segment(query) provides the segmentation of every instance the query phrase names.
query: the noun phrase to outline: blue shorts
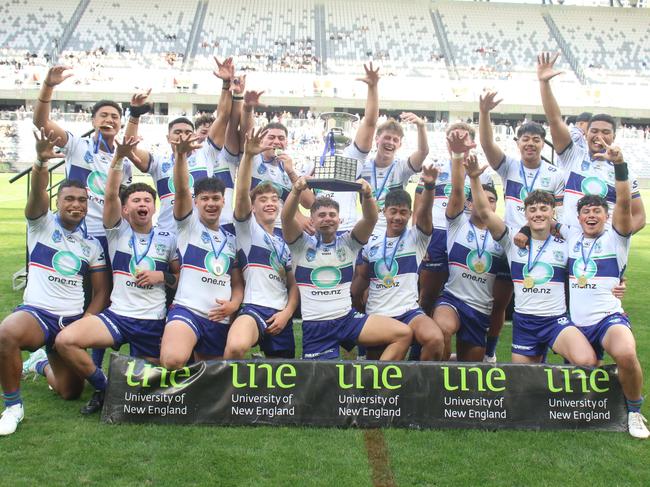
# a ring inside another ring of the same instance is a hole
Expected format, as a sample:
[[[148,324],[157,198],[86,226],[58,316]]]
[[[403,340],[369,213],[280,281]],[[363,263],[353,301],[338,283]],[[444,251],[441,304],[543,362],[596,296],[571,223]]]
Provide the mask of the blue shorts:
[[[123,344],[128,343],[130,346],[130,355],[136,357],[147,357],[158,358],[160,354],[161,340],[164,327],[164,320],[151,320],[127,317],[116,314],[107,308],[96,316],[103,322],[112,336],[114,341],[113,349],[118,350]]]
[[[567,314],[557,316],[543,317],[513,312],[513,327],[512,352],[520,355],[529,356],[541,356],[546,352],[547,348],[551,348],[559,335],[567,326],[575,326],[571,321]]]
[[[287,353],[292,356],[295,355],[295,343],[294,339],[292,319],[290,319],[284,329],[278,335],[272,335],[265,333],[268,326],[266,320],[279,311],[272,308],[250,304],[245,304],[243,308],[239,314],[251,316],[255,321],[257,325],[259,333],[259,338],[258,343],[261,349],[265,354],[273,356],[280,352],[284,352],[284,357]]]
[[[429,243],[426,253],[420,267],[421,270],[425,270],[431,272],[448,272],[447,234],[446,230],[434,228]]]
[[[303,359],[335,359],[339,357],[339,345],[351,349],[356,342],[369,316],[352,310],[348,314],[336,319],[328,320],[309,321],[305,320],[302,325],[303,333]]]
[[[392,317],[394,319],[408,326],[412,320],[417,317],[421,315],[426,315],[419,307],[412,310],[406,312],[401,315]],[[412,343],[411,350],[409,357],[409,360],[419,360],[420,355],[421,351],[421,346],[414,339]],[[365,347],[359,346],[360,354],[365,355],[366,350],[381,350],[385,347]]]
[[[476,310],[451,294],[447,292],[443,292],[442,296],[436,301],[435,307],[440,306],[449,306],[455,311],[459,318],[460,323],[460,327],[456,335],[457,339],[477,346],[485,348],[487,344],[487,335],[490,325],[490,316]]]
[[[223,356],[224,352],[230,325],[212,321],[197,314],[185,307],[178,305],[173,305],[167,316],[167,323],[174,321],[180,321],[187,325],[195,334],[198,340],[193,350],[204,355],[219,356]]]
[[[583,333],[594,349],[599,360],[601,360],[604,356],[604,350],[602,345],[602,341],[609,328],[615,325],[622,325],[631,329],[631,325],[629,319],[624,315],[619,313],[615,313],[606,317],[598,323],[590,326],[579,326],[578,329]]]
[[[409,325],[412,320],[417,317],[421,315],[425,315],[424,311],[420,307],[413,309],[406,312],[401,315],[393,317],[394,319],[403,323]]]
[[[48,312],[40,308],[24,304],[17,306],[14,310],[14,312],[23,311],[29,313],[35,318],[42,329],[44,334],[44,343],[48,352],[51,352],[56,337],[61,330],[66,326],[83,317],[83,314],[75,315],[69,317],[65,317]]]

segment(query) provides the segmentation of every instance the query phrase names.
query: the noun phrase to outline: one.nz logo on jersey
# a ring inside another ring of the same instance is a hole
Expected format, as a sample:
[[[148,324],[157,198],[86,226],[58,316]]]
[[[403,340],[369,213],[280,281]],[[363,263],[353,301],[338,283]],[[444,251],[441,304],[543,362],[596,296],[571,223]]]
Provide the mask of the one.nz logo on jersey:
[[[105,193],[105,188],[107,179],[107,175],[99,171],[93,171],[88,175],[87,180],[87,187],[95,194],[102,197]]]
[[[60,274],[66,276],[72,276],[77,274],[81,268],[81,260],[74,253],[67,251],[58,251],[54,256],[52,260],[52,264],[55,270]]]

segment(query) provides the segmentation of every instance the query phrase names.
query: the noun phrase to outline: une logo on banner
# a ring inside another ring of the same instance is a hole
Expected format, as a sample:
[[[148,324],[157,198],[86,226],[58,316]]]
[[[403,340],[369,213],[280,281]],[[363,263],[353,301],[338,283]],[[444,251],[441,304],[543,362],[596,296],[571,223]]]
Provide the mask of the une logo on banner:
[[[402,370],[397,365],[387,365],[380,371],[378,365],[372,364],[350,364],[353,370],[353,379],[351,383],[346,383],[346,367],[349,364],[337,364],[339,388],[348,389],[352,388],[359,389],[364,389],[368,388],[375,389],[385,389],[392,390],[401,388],[403,386],[398,382],[392,383],[393,380],[399,380],[403,378]],[[370,372],[371,382],[370,384],[363,378],[363,371]]]
[[[129,360],[125,376],[127,385],[131,387],[136,387],[149,388],[153,387],[160,388],[166,388],[170,387],[177,388],[184,388],[196,380],[202,374],[205,369],[205,364],[204,362],[198,372],[193,375],[189,367],[184,367],[177,370],[169,370],[160,366],[156,366],[149,364],[145,364],[140,372],[136,372],[137,360]]]
[[[587,393],[591,392],[604,393],[609,391],[609,386],[599,387],[603,382],[609,385],[610,377],[607,371],[599,368],[591,370],[588,375],[585,370],[579,369],[562,368],[561,370],[546,368],[548,390],[554,393],[575,392],[571,385],[572,380],[574,383],[578,380],[578,392]],[[559,372],[561,376],[560,384],[556,386],[553,376],[554,370]]]
[[[497,380],[502,383],[506,381],[506,375],[503,369],[496,367],[491,368],[486,371],[482,368],[474,366],[474,367],[457,366],[452,368],[447,366],[442,366],[443,374],[443,385],[446,391],[454,391],[458,390],[466,392],[484,391],[489,390],[493,392],[501,392],[506,389],[505,385],[496,384]],[[471,375],[470,373],[474,373],[476,380],[476,387],[469,387],[467,382]],[[457,378],[456,385],[452,384],[452,373],[455,373],[455,377]]]

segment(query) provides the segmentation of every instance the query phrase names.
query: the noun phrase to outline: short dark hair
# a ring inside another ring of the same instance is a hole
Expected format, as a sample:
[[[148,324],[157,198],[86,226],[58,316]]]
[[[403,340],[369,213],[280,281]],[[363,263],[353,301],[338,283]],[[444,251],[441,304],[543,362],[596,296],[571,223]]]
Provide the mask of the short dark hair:
[[[615,134],[617,127],[617,125],[615,119],[611,116],[607,114],[602,113],[600,114],[593,115],[589,121],[588,128],[590,127],[592,123],[599,121],[603,121],[608,123],[612,125],[612,129]]]
[[[75,188],[82,189],[85,191],[87,189],[85,184],[78,180],[72,179],[63,179],[58,186],[58,194],[56,195],[60,195],[60,194],[63,189],[70,188]]]
[[[147,192],[155,199],[157,196],[156,190],[148,184],[140,182],[136,182],[138,183],[133,183],[123,188],[120,193],[120,198],[122,205],[126,204],[131,194],[138,192]]]
[[[282,197],[281,192],[272,182],[268,181],[263,181],[250,191],[250,197],[252,202],[254,202],[257,196],[267,193],[275,193],[278,197]]]
[[[576,118],[576,123],[583,122],[589,122],[593,116],[594,115],[590,112],[581,112]]]
[[[225,194],[225,186],[224,182],[220,179],[216,177],[208,177],[199,180],[194,183],[194,194],[196,198],[200,193],[209,192],[217,192],[223,195]]]
[[[492,193],[495,197],[497,201],[498,199],[498,195],[495,186],[492,184],[482,184],[482,186],[483,190]],[[470,191],[469,195],[466,197],[467,201],[472,202],[472,192]]]
[[[266,125],[263,130],[278,129],[283,130],[288,137],[288,130],[286,126],[281,123],[277,122],[271,122]]]
[[[552,193],[542,190],[538,189],[531,192],[527,196],[524,201],[524,207],[526,208],[529,206],[536,204],[546,204],[554,208],[555,206],[555,197]]]
[[[121,118],[123,113],[121,106],[117,103],[111,100],[102,99],[94,104],[91,110],[91,115],[93,118],[101,108],[105,106],[109,106],[115,108],[118,112]]]
[[[194,124],[188,118],[184,117],[180,117],[173,119],[168,125],[168,132],[175,125],[181,123],[187,124],[191,126],[193,131],[194,129]]]
[[[412,206],[412,202],[410,194],[402,188],[397,188],[389,191],[386,196],[384,202],[384,209],[391,207],[406,207],[410,210]]]
[[[323,197],[325,196],[315,198],[314,202],[311,207],[310,211],[312,214],[322,207],[328,207],[335,208],[338,213],[340,209],[339,203],[335,200],[329,197]]]
[[[526,122],[519,127],[516,134],[517,138],[521,138],[524,134],[539,135],[544,140],[546,136],[546,131],[542,125],[536,122]]]
[[[209,114],[205,114],[197,117],[194,121],[194,127],[199,127],[207,124],[211,125],[215,120],[215,117]]]
[[[599,195],[585,195],[578,201],[577,206],[577,212],[580,213],[581,209],[586,206],[599,206],[604,208],[606,212],[609,212],[609,207],[606,199]]]

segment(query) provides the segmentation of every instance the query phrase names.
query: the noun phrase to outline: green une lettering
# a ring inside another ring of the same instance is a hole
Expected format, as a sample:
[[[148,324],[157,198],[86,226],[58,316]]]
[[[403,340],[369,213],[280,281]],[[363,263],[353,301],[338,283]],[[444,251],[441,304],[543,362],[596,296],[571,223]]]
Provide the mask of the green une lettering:
[[[608,372],[602,369],[596,369],[589,371],[578,369],[563,368],[559,370],[560,377],[556,384],[552,368],[546,368],[548,390],[553,393],[568,392],[574,392],[574,390],[571,383],[572,379],[578,378],[578,387],[575,392],[579,392],[585,393],[592,392],[603,393],[609,391],[608,382],[609,384],[609,376]]]
[[[133,360],[128,362],[126,377],[127,384],[132,387],[140,386],[144,388],[155,387],[168,388],[166,387],[182,388],[187,386],[183,379],[188,379],[191,375],[190,369],[187,366],[177,370],[169,370],[160,366],[153,366],[149,364],[145,364],[140,375],[135,372],[137,361]],[[159,384],[156,384],[156,380],[159,380]]]
[[[401,388],[400,380],[403,376],[401,369],[395,365],[389,365],[383,366],[380,371],[380,366],[373,364],[337,364],[339,384],[339,388],[346,389],[354,388],[357,389],[364,389],[368,388],[375,389],[387,389],[392,390]],[[351,365],[353,372],[352,382],[348,383],[346,380],[346,367]],[[366,380],[369,374],[370,380]]]
[[[236,388],[258,388],[260,384],[265,385],[268,389],[279,387],[277,388],[286,389],[295,387],[296,383],[289,379],[295,379],[297,375],[295,367],[291,364],[246,363],[248,364],[236,363],[230,363],[232,370],[232,385]],[[259,370],[261,375],[259,382],[257,376]],[[240,378],[243,374],[244,378]],[[240,365],[242,370],[240,372]]]
[[[479,367],[470,367],[460,366],[451,368],[448,366],[442,366],[443,374],[443,387],[448,391],[461,391],[468,392],[471,390],[468,384],[468,380],[474,374],[476,382],[476,391],[484,392],[488,390],[492,392],[500,392],[505,390],[505,385],[506,375],[503,369],[496,367],[485,370]]]

